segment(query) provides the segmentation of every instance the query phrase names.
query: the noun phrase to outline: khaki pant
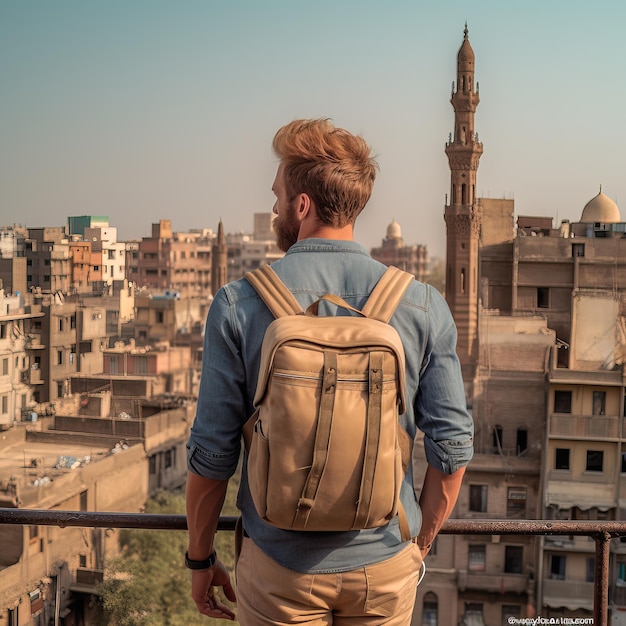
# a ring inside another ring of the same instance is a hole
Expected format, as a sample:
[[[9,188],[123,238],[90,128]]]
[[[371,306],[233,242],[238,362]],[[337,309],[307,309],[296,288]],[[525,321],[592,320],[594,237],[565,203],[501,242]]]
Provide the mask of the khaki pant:
[[[242,626],[305,624],[316,626],[379,626],[408,626],[411,621],[422,557],[416,544],[410,543],[397,555],[386,561],[343,573],[319,574],[301,574],[282,567],[266,555],[248,538],[244,538],[236,572],[238,601],[237,618]]]

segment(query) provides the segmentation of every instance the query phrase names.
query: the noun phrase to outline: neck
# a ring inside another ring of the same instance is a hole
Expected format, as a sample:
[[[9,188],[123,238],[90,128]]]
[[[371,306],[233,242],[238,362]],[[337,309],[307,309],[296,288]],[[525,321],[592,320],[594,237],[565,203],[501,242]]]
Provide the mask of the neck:
[[[338,240],[354,240],[354,224],[349,224],[342,228],[338,228],[326,225],[322,225],[318,224],[309,228],[303,223],[299,231],[298,240],[312,238],[316,238]]]

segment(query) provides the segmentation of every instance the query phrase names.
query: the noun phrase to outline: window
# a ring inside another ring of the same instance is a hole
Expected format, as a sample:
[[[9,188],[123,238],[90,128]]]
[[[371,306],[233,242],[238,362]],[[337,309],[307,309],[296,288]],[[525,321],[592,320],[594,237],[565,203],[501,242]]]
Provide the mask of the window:
[[[140,356],[135,359],[135,374],[148,374],[148,358],[145,356]]]
[[[8,395],[3,395],[1,401],[1,411],[3,415],[8,413]]]
[[[5,339],[7,335],[7,324],[3,323],[1,324],[0,325],[0,339]]]
[[[59,321],[58,328],[61,333],[64,329],[64,320],[63,318],[59,318]]]
[[[587,453],[586,467],[586,471],[601,472],[603,471],[603,451],[593,450],[588,450]]]
[[[493,427],[492,436],[492,445],[494,449],[494,452],[502,454],[503,429],[501,425],[497,425]]]
[[[87,555],[83,554],[80,554],[79,557],[79,567],[84,568],[88,567],[87,566]]]
[[[551,555],[550,560],[550,578],[554,579],[563,580],[565,579],[566,565],[566,557],[561,555]]]
[[[626,473],[626,452],[622,452],[621,455],[621,473]]]
[[[9,372],[9,362],[8,358],[4,358],[2,361],[2,374],[3,376],[7,376]]]
[[[584,257],[585,255],[585,245],[580,243],[577,243],[572,245],[572,257]]]
[[[554,413],[571,413],[571,403],[572,393],[571,391],[555,390],[554,395]]]
[[[595,578],[595,558],[589,557],[586,560],[586,582],[594,582]]]
[[[523,570],[523,546],[509,546],[511,545],[505,547],[505,567],[504,569],[505,573],[521,574]]]
[[[423,602],[422,621],[422,626],[438,626],[438,599],[435,593],[431,592],[427,592],[424,596]]]
[[[507,507],[507,517],[526,518],[526,506],[527,494],[525,488],[514,488],[508,488]]]
[[[526,452],[528,445],[527,440],[528,442],[528,432],[526,428],[518,428],[517,430],[516,443],[516,447],[517,455],[520,455]]]
[[[57,350],[57,363],[58,365],[62,365],[63,363],[63,351],[61,350]]]
[[[464,621],[461,623],[472,624],[484,624],[485,622],[483,612],[483,603],[473,602],[466,602],[465,606],[465,610]]]
[[[468,547],[468,570],[471,572],[481,572],[485,571],[486,557],[486,546],[483,544],[470,544]]]
[[[469,510],[475,512],[487,512],[487,485],[470,485],[470,489]]]
[[[88,509],[88,494],[87,490],[80,492],[80,502],[79,507],[80,505],[80,511],[87,511]]]
[[[157,472],[157,460],[156,455],[154,455],[149,458],[149,474],[154,476]]]
[[[109,357],[109,373],[114,374],[122,373],[119,368],[119,361],[117,356],[113,356]]]
[[[593,391],[593,405],[592,409],[593,415],[605,415],[606,401],[606,392],[602,391]]]
[[[509,622],[509,618],[521,618],[521,605],[511,605],[503,604],[502,607],[502,620],[501,620],[503,624],[513,623],[517,623],[514,619]]]
[[[168,450],[165,452],[164,459],[164,468],[167,469],[171,467],[172,467],[173,462],[172,461],[172,450]]]
[[[37,526],[29,526],[29,542],[32,543],[38,540],[39,534],[39,527]]]
[[[570,470],[570,449],[562,448],[556,448],[555,453],[555,469],[560,470]]]
[[[63,382],[58,382],[57,385],[57,397],[61,398],[64,394],[64,387]]]
[[[549,288],[543,287],[537,287],[537,308],[549,308],[550,304],[550,292]]]
[[[163,323],[164,321],[164,312],[162,311],[157,311],[157,323]]]

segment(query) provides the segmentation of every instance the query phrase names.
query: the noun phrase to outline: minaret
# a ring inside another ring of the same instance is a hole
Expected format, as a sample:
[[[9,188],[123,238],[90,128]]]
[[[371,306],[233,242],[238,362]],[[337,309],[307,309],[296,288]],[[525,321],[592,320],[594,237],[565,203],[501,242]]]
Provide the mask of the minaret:
[[[474,82],[474,67],[475,55],[469,43],[467,23],[464,30],[464,39],[457,56],[457,82],[453,83],[451,101],[455,114],[455,128],[445,148],[451,172],[451,184],[449,202],[446,196],[445,216],[447,236],[446,275],[446,298],[455,320],[458,331],[457,351],[461,364],[466,388],[472,382],[477,358],[478,286],[478,258],[480,227],[480,217],[476,200],[476,175],[483,148],[475,132],[474,117],[479,100],[478,89]]]
[[[211,289],[214,296],[217,293],[218,289],[227,282],[227,267],[228,257],[226,241],[222,220],[220,219],[217,236],[212,247],[212,264]]]

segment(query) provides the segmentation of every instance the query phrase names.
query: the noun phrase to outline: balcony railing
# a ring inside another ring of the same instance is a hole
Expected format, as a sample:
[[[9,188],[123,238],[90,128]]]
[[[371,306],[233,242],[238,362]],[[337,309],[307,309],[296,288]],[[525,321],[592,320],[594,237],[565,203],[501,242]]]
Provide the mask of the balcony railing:
[[[497,536],[506,535],[559,536],[589,536],[595,541],[595,576],[593,586],[593,613],[595,626],[608,626],[609,569],[610,541],[615,538],[626,536],[626,522],[524,520],[520,521],[504,520],[467,520],[456,519],[447,521],[442,529],[440,534]],[[37,525],[45,525],[65,527],[134,528],[161,530],[187,530],[185,515],[94,512],[0,508],[0,524]],[[228,516],[219,518],[218,531],[234,531],[237,517]]]
[[[619,416],[611,416],[595,415],[591,416],[583,415],[578,415],[552,414],[550,421],[550,436],[557,437],[561,436],[568,437],[615,439],[620,435],[619,428],[621,422]]]

